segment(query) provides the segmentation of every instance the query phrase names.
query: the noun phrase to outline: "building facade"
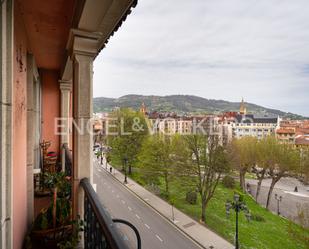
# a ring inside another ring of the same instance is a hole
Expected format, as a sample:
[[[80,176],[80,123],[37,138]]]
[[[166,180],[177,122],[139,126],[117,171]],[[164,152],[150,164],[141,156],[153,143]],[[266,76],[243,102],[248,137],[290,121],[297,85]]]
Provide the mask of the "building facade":
[[[0,248],[11,249],[18,249],[22,248],[25,236],[34,218],[35,203],[34,199],[33,176],[34,169],[40,167],[40,143],[48,140],[51,144],[50,149],[59,156],[64,144],[69,145],[72,151],[73,163],[73,210],[74,216],[83,215],[84,195],[79,183],[82,178],[92,179],[92,135],[86,132],[81,134],[76,128],[88,123],[92,117],[92,85],[93,61],[98,54],[105,46],[110,38],[119,28],[137,2],[133,0],[115,0],[111,1],[91,0],[68,0],[50,1],[28,0],[19,1],[15,0],[2,0],[0,7],[1,20],[0,25],[1,30],[0,55],[1,64],[0,113],[0,127],[1,131],[0,142],[1,159],[0,164],[1,184],[0,213],[1,219]],[[77,125],[70,127],[70,118]],[[62,129],[61,135],[57,129]],[[69,132],[72,127],[73,133]]]

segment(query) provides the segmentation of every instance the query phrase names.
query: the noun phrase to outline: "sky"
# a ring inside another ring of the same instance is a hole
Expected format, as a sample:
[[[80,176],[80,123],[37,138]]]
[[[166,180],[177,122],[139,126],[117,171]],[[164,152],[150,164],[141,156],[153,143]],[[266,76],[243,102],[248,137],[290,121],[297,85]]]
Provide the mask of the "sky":
[[[94,63],[94,97],[118,97],[128,94],[157,95],[187,94],[199,96],[211,99],[221,99],[231,101],[240,101],[243,96],[245,101],[267,107],[309,116],[309,0],[169,0],[139,0],[138,4],[96,59]]]

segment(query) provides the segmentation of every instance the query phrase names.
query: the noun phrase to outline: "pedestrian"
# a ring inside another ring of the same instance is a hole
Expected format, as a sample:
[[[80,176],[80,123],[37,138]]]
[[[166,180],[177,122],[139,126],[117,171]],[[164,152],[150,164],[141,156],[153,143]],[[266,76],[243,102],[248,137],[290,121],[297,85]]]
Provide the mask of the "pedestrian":
[[[112,167],[110,165],[110,173],[112,173]]]
[[[298,188],[299,187],[295,186],[294,192],[298,192]]]

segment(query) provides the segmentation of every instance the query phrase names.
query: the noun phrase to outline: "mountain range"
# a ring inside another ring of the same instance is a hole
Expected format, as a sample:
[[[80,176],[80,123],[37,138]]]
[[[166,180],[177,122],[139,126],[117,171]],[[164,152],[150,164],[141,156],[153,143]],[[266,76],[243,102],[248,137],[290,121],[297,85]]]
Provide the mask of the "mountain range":
[[[132,95],[127,95],[117,98],[98,97],[93,99],[94,112],[109,112],[116,108],[128,107],[137,110],[139,110],[143,102],[147,109],[147,111],[170,112],[174,112],[180,115],[187,114],[216,114],[231,111],[239,111],[240,106],[240,102],[231,102],[223,100],[208,99],[191,95],[180,95],[158,96],[151,95],[149,96],[130,94]],[[304,119],[303,116],[296,114],[268,108],[251,103],[244,102],[248,113],[252,113],[264,116],[279,116],[283,118],[298,119]]]

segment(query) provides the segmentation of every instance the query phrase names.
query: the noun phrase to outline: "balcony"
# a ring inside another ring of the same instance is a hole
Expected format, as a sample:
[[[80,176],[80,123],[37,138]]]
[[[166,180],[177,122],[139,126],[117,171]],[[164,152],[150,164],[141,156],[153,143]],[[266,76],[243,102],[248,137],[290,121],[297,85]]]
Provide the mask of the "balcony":
[[[93,211],[88,208],[86,218],[96,217],[90,221],[103,229],[98,238],[102,235],[109,248],[119,248],[119,239],[113,229],[104,231],[104,225],[109,228],[110,220],[101,213],[103,209],[98,207],[93,192],[90,187],[92,182],[92,135],[86,132],[85,126],[92,119],[92,85],[93,61],[114,34],[120,27],[137,3],[137,0],[114,0],[110,1],[94,0],[70,0],[50,1],[28,0],[23,1],[9,0],[3,0],[0,5],[1,13],[1,27],[0,57],[2,66],[0,100],[1,131],[0,146],[1,151],[0,170],[2,184],[0,185],[2,197],[0,201],[1,211],[2,229],[0,235],[0,248],[19,249],[23,247],[24,240],[40,208],[50,204],[49,200],[34,198],[34,188],[33,184],[34,172],[42,167],[42,155],[40,151],[40,144],[44,141],[51,141],[49,150],[54,152],[59,159],[57,163],[62,171],[71,176],[72,184],[72,217],[84,217],[85,199]],[[72,152],[70,161],[66,161],[70,154],[65,154],[70,148]],[[81,183],[83,178],[88,178],[89,183]],[[66,152],[62,150],[64,143],[67,147]],[[72,120],[77,125],[71,127]],[[85,127],[81,132],[79,127]]]
[[[104,206],[100,201],[88,178],[84,178],[80,182],[81,189],[83,190],[83,204],[84,214],[81,218],[83,225],[82,239],[83,245],[80,247],[89,248],[94,248],[103,249],[107,248],[116,249],[129,249],[129,245],[125,241],[123,236],[117,225],[119,223],[127,226],[132,229],[136,236],[136,248],[141,249],[141,239],[138,230],[128,221],[120,219],[112,219]],[[58,248],[54,245],[60,242],[67,235],[63,232],[66,226],[60,227],[61,228],[43,230],[35,233],[35,235],[29,235],[32,239],[32,245],[34,249],[45,248]],[[67,144],[64,144],[62,148],[61,158],[64,163],[63,168],[66,176],[72,178],[72,156]],[[35,197],[34,203],[35,215],[36,217],[42,209],[46,209],[52,204],[52,199],[50,195],[42,197]]]

